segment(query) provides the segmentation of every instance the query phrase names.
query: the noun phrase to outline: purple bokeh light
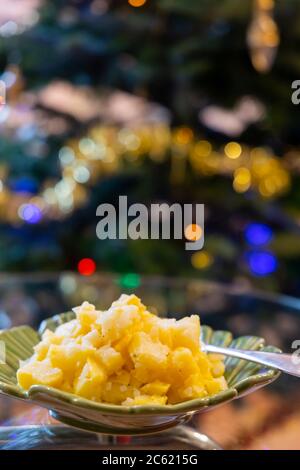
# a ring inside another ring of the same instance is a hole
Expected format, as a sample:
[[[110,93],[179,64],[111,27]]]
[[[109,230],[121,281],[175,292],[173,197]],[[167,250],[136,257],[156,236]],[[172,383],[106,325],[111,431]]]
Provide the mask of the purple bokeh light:
[[[35,224],[39,222],[42,218],[42,212],[40,208],[34,204],[30,203],[26,204],[24,204],[20,207],[19,211],[19,215],[21,219],[30,224]]]

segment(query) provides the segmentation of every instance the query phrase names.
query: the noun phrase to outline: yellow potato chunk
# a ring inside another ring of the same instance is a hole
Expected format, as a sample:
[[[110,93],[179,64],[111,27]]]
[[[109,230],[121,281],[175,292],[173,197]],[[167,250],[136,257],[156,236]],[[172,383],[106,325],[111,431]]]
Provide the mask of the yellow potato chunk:
[[[161,343],[157,341],[153,341],[150,336],[143,332],[139,332],[134,335],[132,341],[129,346],[129,351],[133,362],[138,364],[142,363],[146,368],[154,368],[163,367],[167,366],[167,361],[169,352],[169,348]]]
[[[87,351],[74,342],[70,342],[69,344],[63,345],[50,345],[48,352],[48,358],[52,366],[58,368],[62,370],[66,379],[71,380],[74,376],[76,374],[77,370],[82,368],[86,361],[88,356],[88,351]]]
[[[225,366],[223,362],[221,361],[220,361],[213,363],[211,366],[211,370],[213,377],[217,378],[218,377],[222,377],[224,374],[225,370]]]
[[[40,361],[44,360],[46,358],[50,345],[46,341],[42,341],[34,347],[35,355],[36,359]]]
[[[210,380],[206,381],[205,386],[207,391],[209,395],[213,395],[227,389],[227,386],[226,381],[224,377],[219,377],[221,378],[214,378]]]
[[[122,384],[125,385],[129,385],[131,378],[131,374],[127,371],[123,369],[124,370],[119,371],[115,376],[112,376],[112,380],[116,383]]]
[[[170,365],[168,371],[168,375],[176,380],[181,380],[185,377],[198,372],[198,368],[196,360],[194,359],[192,351],[190,349],[183,347],[179,347],[172,352],[171,355]]]
[[[17,379],[20,386],[26,390],[27,390],[33,385],[38,384],[46,386],[55,387],[59,387],[63,380],[63,374],[61,370],[57,368],[51,366],[48,361],[32,361],[22,366],[17,372]]]
[[[157,341],[153,341],[150,336],[143,332],[135,333],[129,347],[129,353],[134,365],[133,377],[145,383],[151,381],[154,379],[160,379],[164,377],[166,373],[168,365],[168,358],[170,351],[168,347]]]
[[[106,371],[109,375],[114,373],[121,369],[125,361],[124,360],[121,354],[113,348],[109,346],[102,346],[97,352],[97,356],[98,356]]]
[[[75,394],[88,399],[123,406],[165,405],[213,395],[227,388],[224,372],[223,357],[218,355],[208,355],[201,350],[199,317],[195,315],[178,320],[174,319],[160,318],[150,312],[137,296],[123,294],[105,311],[97,310],[95,306],[87,302],[74,308],[76,318],[58,326],[54,332],[47,330],[43,333],[40,343],[35,346],[33,355],[26,363],[22,363],[17,373],[17,379],[20,386],[27,390],[31,385],[38,384],[55,387],[66,392]]]
[[[130,385],[121,384],[117,382],[111,381],[106,383],[106,384],[102,391],[102,398],[104,402],[112,403],[121,405],[120,404],[129,397],[133,397],[138,391],[136,388]]]
[[[74,310],[77,316],[77,319],[82,326],[85,326],[90,327],[97,319],[99,315],[99,314],[96,310],[94,305],[87,303],[89,302],[84,302],[80,307],[76,307]]]
[[[192,317],[186,317],[176,321],[172,327],[173,341],[173,347],[184,347],[188,348],[192,351],[199,351],[200,331],[200,326],[199,317],[195,315],[190,316]]]
[[[224,356],[217,354],[209,354],[208,358],[209,358],[211,370],[213,377],[220,377],[224,375],[225,369],[224,360]]]
[[[102,389],[102,385],[106,380],[106,374],[104,370],[97,362],[90,358],[88,358],[86,363],[79,377],[75,380],[74,385],[74,392],[80,396],[94,400],[100,399]]]
[[[47,339],[53,344],[60,344],[63,340],[68,339],[75,336],[75,331],[76,331],[79,325],[78,324],[78,320],[75,319],[58,326],[55,332],[55,333],[51,331],[47,330],[46,331],[43,335],[43,340]]]
[[[141,392],[144,394],[151,395],[155,395],[159,396],[166,395],[167,392],[170,387],[170,384],[161,382],[157,380],[155,381],[147,384],[142,387],[141,388]]]
[[[127,331],[135,331],[138,329],[139,317],[139,311],[137,306],[133,305],[126,305],[123,307],[119,306],[113,307],[109,310],[105,312],[104,311],[95,323],[100,326],[103,336],[106,342],[114,342],[112,341],[120,340]]]
[[[103,343],[103,338],[100,334],[98,330],[94,329],[82,337],[80,343],[87,348],[99,348]]]
[[[165,405],[167,401],[167,396],[162,396],[140,395],[133,398],[127,398],[122,404],[126,406],[134,406],[141,405],[139,406],[148,405]]]

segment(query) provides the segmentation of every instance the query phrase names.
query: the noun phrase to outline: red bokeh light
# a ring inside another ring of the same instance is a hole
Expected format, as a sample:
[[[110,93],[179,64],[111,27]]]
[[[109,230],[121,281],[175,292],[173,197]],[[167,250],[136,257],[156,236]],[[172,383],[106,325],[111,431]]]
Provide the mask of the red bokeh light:
[[[78,264],[78,271],[81,275],[85,276],[89,276],[93,274],[95,272],[96,268],[96,264],[94,260],[90,258],[84,258],[80,260]]]

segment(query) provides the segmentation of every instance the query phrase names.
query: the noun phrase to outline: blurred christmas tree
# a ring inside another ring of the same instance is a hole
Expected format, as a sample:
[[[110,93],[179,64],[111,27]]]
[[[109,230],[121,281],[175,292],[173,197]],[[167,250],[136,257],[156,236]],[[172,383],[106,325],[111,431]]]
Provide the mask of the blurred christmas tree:
[[[1,111],[0,173],[1,269],[13,271],[75,269],[80,259],[87,257],[94,259],[98,269],[121,272],[197,276],[228,282],[234,279],[249,279],[253,284],[296,294],[300,288],[296,275],[300,256],[299,231],[299,134],[298,130],[299,108],[291,103],[291,84],[299,76],[300,10],[297,0],[278,0],[274,8],[273,1],[201,0],[190,2],[182,0],[54,0],[42,2],[38,15],[34,8],[38,1],[14,0],[28,4],[29,20],[23,25],[18,18],[13,21],[2,13],[0,53],[1,78],[7,85],[7,105]],[[95,233],[97,204],[116,201],[119,194],[127,194],[130,202],[200,202],[206,204],[205,248],[199,253],[185,252],[184,241],[98,241]]]

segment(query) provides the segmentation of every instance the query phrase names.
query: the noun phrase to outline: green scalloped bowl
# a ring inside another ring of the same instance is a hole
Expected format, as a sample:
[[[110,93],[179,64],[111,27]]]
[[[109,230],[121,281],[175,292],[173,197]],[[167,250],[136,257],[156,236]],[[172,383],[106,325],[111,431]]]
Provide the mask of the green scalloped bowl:
[[[68,312],[53,317],[43,322],[38,332],[27,326],[22,326],[0,331],[0,339],[6,343],[6,364],[0,364],[0,393],[32,402],[48,409],[53,417],[66,424],[90,431],[111,434],[127,435],[152,433],[162,431],[187,421],[196,413],[207,411],[222,404],[238,398],[272,382],[280,375],[279,371],[261,366],[253,363],[228,357],[225,360],[225,375],[229,388],[225,391],[209,397],[187,401],[176,405],[152,406],[136,406],[128,407],[94,402],[69,393],[63,392],[54,388],[36,385],[25,391],[17,385],[16,372],[19,366],[19,361],[29,358],[33,352],[33,348],[40,340],[42,332],[47,328],[54,330],[57,326],[74,318],[73,312]],[[281,352],[278,348],[271,346],[265,346],[264,339],[253,336],[244,336],[233,340],[230,331],[213,331],[209,326],[202,326],[202,340],[209,344],[253,350],[260,350],[276,352]]]

